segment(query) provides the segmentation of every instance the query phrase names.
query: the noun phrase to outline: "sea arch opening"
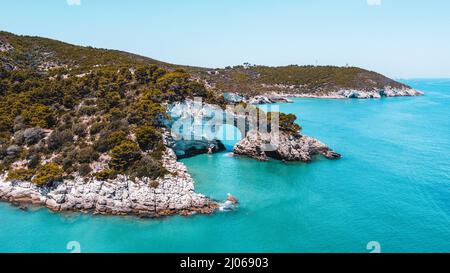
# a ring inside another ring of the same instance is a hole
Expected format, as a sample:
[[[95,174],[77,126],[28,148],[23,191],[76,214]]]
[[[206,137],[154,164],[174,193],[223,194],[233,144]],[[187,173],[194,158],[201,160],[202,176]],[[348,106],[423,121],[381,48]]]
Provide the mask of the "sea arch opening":
[[[232,152],[236,144],[240,141],[245,137],[241,131],[233,124],[225,124],[221,126],[220,125],[215,135],[215,139],[219,141],[224,145],[227,152]]]

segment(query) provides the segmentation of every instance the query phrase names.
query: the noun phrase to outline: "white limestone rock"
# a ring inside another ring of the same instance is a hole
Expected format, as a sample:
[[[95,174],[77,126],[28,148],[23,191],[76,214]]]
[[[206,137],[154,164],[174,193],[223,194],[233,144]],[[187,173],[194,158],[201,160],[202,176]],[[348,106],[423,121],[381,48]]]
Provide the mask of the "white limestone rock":
[[[163,157],[163,164],[171,172],[163,178],[157,180],[159,185],[156,189],[151,187],[148,179],[133,181],[124,176],[118,176],[116,180],[109,181],[85,180],[79,176],[72,180],[67,180],[51,186],[39,187],[29,182],[15,181],[6,181],[6,175],[0,175],[0,200],[16,203],[43,205],[54,211],[76,211],[91,212],[97,214],[104,214],[123,215],[132,214],[149,217],[155,217],[176,214],[186,215],[198,212],[205,213],[211,213],[219,207],[217,203],[194,191],[194,183],[183,164],[176,161],[176,156],[172,150],[168,149]]]

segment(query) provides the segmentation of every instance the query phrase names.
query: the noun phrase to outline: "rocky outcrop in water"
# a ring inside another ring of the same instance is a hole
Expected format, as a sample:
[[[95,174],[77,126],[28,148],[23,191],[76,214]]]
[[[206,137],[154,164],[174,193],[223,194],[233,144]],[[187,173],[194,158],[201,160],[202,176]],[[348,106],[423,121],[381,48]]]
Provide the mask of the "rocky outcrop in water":
[[[54,211],[75,211],[90,212],[96,214],[119,215],[137,215],[143,217],[156,217],[176,214],[185,215],[196,213],[210,214],[220,207],[216,202],[194,191],[194,182],[184,165],[176,161],[175,155],[172,150],[167,150],[163,158],[164,165],[169,172],[165,177],[152,181],[146,179],[133,181],[123,175],[114,180],[108,181],[86,180],[80,177],[70,180],[65,180],[51,186],[39,187],[30,182],[18,181],[5,181],[5,176],[0,176],[0,200],[6,201],[17,204],[30,204],[44,206]]]
[[[341,158],[341,155],[333,151],[327,146],[321,142],[313,138],[303,135],[284,132],[279,132],[278,137],[272,133],[263,133],[255,131],[252,131],[234,147],[234,154],[243,156],[247,156],[258,160],[265,161],[271,158],[284,161],[292,161],[307,162],[311,161],[314,155],[322,155],[329,159],[337,159]],[[273,140],[278,139],[278,141]]]

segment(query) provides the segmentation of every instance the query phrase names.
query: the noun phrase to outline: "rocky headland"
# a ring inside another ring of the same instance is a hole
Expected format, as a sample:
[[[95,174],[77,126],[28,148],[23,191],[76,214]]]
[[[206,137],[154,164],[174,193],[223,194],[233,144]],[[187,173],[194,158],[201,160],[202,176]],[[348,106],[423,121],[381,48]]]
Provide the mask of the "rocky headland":
[[[242,113],[238,113],[227,110],[223,110],[213,105],[208,104],[196,105],[194,101],[190,100],[181,103],[177,103],[169,107],[169,112],[171,117],[169,127],[181,121],[186,120],[190,122],[183,123],[182,130],[179,134],[175,134],[178,140],[175,140],[173,136],[174,132],[170,132],[166,131],[164,135],[165,143],[174,150],[179,158],[183,158],[204,153],[214,153],[224,151],[225,147],[220,140],[216,139],[217,136],[207,132],[215,132],[219,129],[214,127],[227,123],[232,125],[241,124],[245,124],[245,128],[240,128],[242,135],[245,137],[237,143],[233,150],[233,154],[241,156],[246,156],[258,160],[265,161],[271,158],[277,160],[295,162],[310,162],[315,155],[322,155],[329,159],[338,159],[342,156],[335,152],[326,145],[318,140],[301,134],[299,131],[276,130],[272,131],[258,130],[256,126],[248,116]],[[280,102],[282,99],[277,98],[268,103]],[[193,123],[190,123],[191,117],[195,117]],[[233,95],[235,100],[241,96]],[[198,140],[191,140],[194,136]],[[193,132],[197,132],[197,135],[192,135]]]
[[[29,181],[7,180],[7,172],[0,177],[0,200],[23,206],[32,205],[43,206],[57,212],[74,211],[106,215],[134,215],[142,217],[158,217],[172,215],[191,215],[196,213],[209,214],[226,205],[195,192],[193,179],[189,174],[185,165],[177,160],[183,158],[206,153],[213,153],[225,150],[224,145],[219,140],[203,134],[197,141],[182,137],[175,139],[172,133],[168,130],[164,130],[163,138],[166,150],[162,158],[163,166],[169,173],[155,180],[145,179],[132,179],[124,175],[119,175],[114,179],[103,181],[92,178],[77,176],[72,179],[66,179],[47,185],[39,186]],[[341,156],[316,139],[296,133],[280,131],[276,137],[275,132],[263,133],[256,131],[249,131],[244,138],[234,148],[234,154],[264,161],[271,159],[286,161],[309,162],[316,155],[322,155],[329,159],[337,159]],[[207,124],[216,117],[218,108],[212,105],[206,104],[201,108],[195,107],[194,102],[188,100],[182,103],[178,103],[169,108],[170,121],[168,127],[172,126],[184,117],[196,116],[202,124]],[[196,123],[189,127],[183,129],[190,133],[196,131]],[[271,150],[265,150],[266,146],[273,144],[273,139],[278,139]],[[246,117],[235,115],[232,124],[238,123],[238,119]]]
[[[133,180],[125,176],[118,176],[115,180],[101,181],[94,179],[87,180],[81,177],[77,177],[72,180],[65,180],[41,187],[27,181],[6,181],[6,175],[0,176],[0,200],[23,206],[30,205],[44,206],[53,211],[61,212],[66,211],[78,211],[96,214],[109,215],[134,215],[142,217],[159,217],[177,214],[182,215],[191,215],[197,213],[210,214],[220,207],[218,203],[194,191],[194,182],[184,165],[178,162],[175,155],[171,149],[167,149],[163,159],[164,165],[169,173],[153,182],[147,179]]]
[[[246,137],[237,144],[234,148],[234,154],[237,155],[246,156],[257,160],[266,161],[270,158],[290,162],[310,162],[315,155],[322,155],[327,158],[332,160],[341,158],[341,155],[335,152],[326,145],[316,139],[303,135],[284,132],[271,133],[264,133],[253,131],[248,133]]]
[[[268,149],[278,130],[255,131],[249,114],[229,112],[228,106],[241,106],[259,114],[264,111],[251,105],[292,102],[289,97],[308,96],[346,98],[361,98],[420,94],[405,86],[371,72],[356,68],[294,66],[273,68],[261,66],[225,68],[213,72],[206,68],[175,65],[125,52],[77,46],[39,37],[20,36],[0,31],[0,200],[23,206],[34,205],[46,207],[53,211],[75,211],[107,215],[135,215],[145,217],[157,217],[171,215],[209,214],[220,208],[233,207],[237,202],[234,197],[222,204],[194,191],[194,182],[185,165],[176,160],[201,154],[225,151],[225,146],[215,135],[224,123],[237,127],[244,138],[234,147],[234,154],[261,160],[274,160],[309,162],[317,155],[336,160],[341,156],[316,139],[302,135],[294,115],[279,113],[267,113],[266,117],[283,116],[277,143]],[[195,98],[200,98],[207,103],[198,108]]]

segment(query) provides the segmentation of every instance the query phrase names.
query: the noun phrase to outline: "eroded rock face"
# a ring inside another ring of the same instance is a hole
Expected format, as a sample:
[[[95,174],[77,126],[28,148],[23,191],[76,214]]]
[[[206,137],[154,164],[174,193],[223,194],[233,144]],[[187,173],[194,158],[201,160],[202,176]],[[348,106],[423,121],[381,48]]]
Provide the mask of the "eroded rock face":
[[[270,94],[268,95],[264,95],[252,97],[248,102],[249,103],[255,105],[267,104],[280,103],[291,103],[293,102],[289,99],[283,96],[281,96],[274,94]]]
[[[186,100],[182,102],[178,102],[168,106],[168,114],[171,118],[165,121],[166,126],[171,129],[166,130],[163,136],[166,145],[175,151],[175,153],[179,159],[190,157],[201,154],[221,152],[227,150],[221,141],[217,139],[217,134],[224,124],[237,124],[244,123],[246,131],[249,126],[248,120],[244,116],[233,113],[211,104],[201,103],[191,100]]]
[[[157,180],[158,187],[152,188],[148,179],[133,181],[124,176],[120,176],[116,179],[111,181],[85,180],[79,176],[73,180],[66,180],[50,187],[39,187],[29,182],[18,181],[6,182],[4,176],[0,176],[0,199],[12,203],[42,205],[54,211],[75,211],[90,212],[96,214],[121,215],[136,215],[146,217],[156,217],[176,214],[185,215],[196,213],[208,214],[214,212],[219,206],[216,202],[194,191],[194,181],[188,173],[186,167],[181,163],[176,161],[176,155],[168,148],[163,159],[164,165],[169,172],[165,177]]]
[[[172,149],[175,153],[176,157],[179,159],[187,158],[201,154],[212,153],[216,153],[221,152],[226,150],[224,144],[220,141],[216,139],[210,140],[203,138],[200,140],[187,140],[183,139],[179,140],[175,140],[170,133],[171,132],[166,131],[163,136],[164,136],[164,140],[166,145]]]
[[[327,146],[321,142],[313,138],[306,136],[297,134],[293,134],[285,132],[280,132],[278,138],[272,133],[264,133],[253,131],[248,133],[246,137],[237,144],[234,149],[234,154],[238,155],[247,156],[255,159],[264,161],[270,158],[286,161],[292,161],[307,162],[311,161],[313,156],[320,154],[329,159],[337,159],[342,158],[340,154],[334,152]],[[280,139],[278,141],[274,141],[274,139]],[[273,149],[266,149],[270,147]]]
[[[243,102],[247,102],[246,101],[245,97],[237,93],[230,92],[226,92],[225,94],[224,92],[224,98],[226,102],[230,103],[235,104]]]
[[[167,146],[175,150],[178,158],[182,158],[209,152],[211,153],[225,150],[224,145],[218,140],[204,133],[209,131],[204,129],[207,127],[201,124],[210,125],[212,119],[229,114],[231,118],[226,120],[231,120],[235,122],[240,118],[244,121],[248,121],[245,117],[217,109],[212,105],[205,104],[201,106],[196,106],[194,102],[190,101],[185,102],[176,104],[169,108],[169,112],[173,118],[168,127],[172,127],[172,131],[166,131],[164,135],[164,139]],[[264,133],[252,130],[250,125],[246,124],[245,129],[245,138],[240,141],[234,148],[235,155],[244,155],[259,160],[266,160],[270,158],[287,161],[298,161],[307,162],[312,160],[312,156],[320,154],[330,159],[337,159],[342,156],[334,152],[324,144],[317,140],[306,136],[285,132],[280,132]],[[182,137],[176,141],[174,138],[174,130],[172,126],[178,122],[184,120],[190,121],[184,125],[179,133]],[[271,103],[279,100],[262,97],[263,101]],[[192,139],[196,132],[200,135],[200,140]],[[276,143],[271,143],[271,141],[276,139]]]

